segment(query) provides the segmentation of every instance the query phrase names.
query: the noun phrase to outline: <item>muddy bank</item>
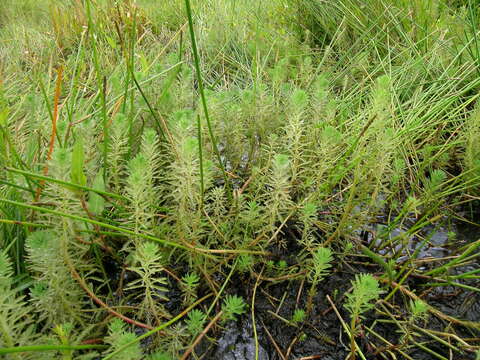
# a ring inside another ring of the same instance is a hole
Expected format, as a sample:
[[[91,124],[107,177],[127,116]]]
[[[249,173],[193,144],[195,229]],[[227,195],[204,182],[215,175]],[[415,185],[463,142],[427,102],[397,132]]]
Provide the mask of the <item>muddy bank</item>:
[[[351,290],[351,281],[357,273],[368,272],[380,277],[384,271],[379,266],[357,256],[346,257],[333,273],[320,284],[311,304],[312,310],[306,320],[297,324],[290,322],[295,310],[308,308],[308,283],[301,278],[285,281],[264,280],[257,282],[250,279],[236,284],[237,293],[252,303],[253,291],[257,285],[253,314],[255,319],[257,340],[254,335],[251,307],[249,314],[236,321],[216,330],[217,344],[208,350],[206,342],[197,348],[197,354],[204,354],[204,358],[241,360],[252,359],[270,360],[281,359],[315,359],[344,360],[350,352],[350,340],[343,328],[339,316],[348,324],[350,318],[343,305],[345,293]],[[398,324],[405,325],[409,318],[409,292],[415,294],[446,316],[475,323],[480,327],[480,297],[478,292],[471,290],[467,286],[478,286],[478,279],[454,280],[466,287],[448,285],[432,286],[432,280],[412,273],[402,287],[406,292],[398,291],[387,303],[380,301],[376,309],[365,314],[361,332],[357,339],[358,344],[367,359],[383,359],[408,358],[423,360],[434,359],[475,359],[473,348],[469,348],[458,339],[468,339],[468,345],[480,346],[480,331],[473,326],[454,324],[430,313],[427,320],[416,323],[409,341],[404,341],[405,333]],[[406,251],[417,252],[418,266],[422,266],[425,271],[446,261],[441,260],[455,253],[459,246],[476,241],[477,227],[451,224],[446,226],[427,227],[416,237],[412,237]],[[479,261],[475,258],[467,265],[452,269],[450,275],[460,274],[480,268]],[[295,257],[290,254],[283,257],[290,266],[294,266]],[[327,301],[327,295],[332,299],[335,308]],[[386,286],[384,296],[391,291],[391,287]],[[403,265],[400,260],[396,265],[398,270]],[[393,235],[400,233],[403,229],[396,229]],[[256,271],[261,272],[260,266]]]

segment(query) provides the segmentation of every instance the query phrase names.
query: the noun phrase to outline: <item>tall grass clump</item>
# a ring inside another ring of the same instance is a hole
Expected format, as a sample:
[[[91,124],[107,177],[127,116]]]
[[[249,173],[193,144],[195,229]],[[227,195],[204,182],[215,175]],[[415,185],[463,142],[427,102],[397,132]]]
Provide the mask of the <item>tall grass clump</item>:
[[[227,357],[236,344],[223,345],[231,338],[246,340],[258,359],[264,351],[286,358],[317,356],[315,341],[321,342],[322,351],[361,359],[382,355],[408,359],[432,357],[441,359],[474,355],[479,321],[470,306],[479,290],[477,260],[479,243],[455,232],[478,222],[480,114],[478,110],[478,5],[473,1],[406,1],[402,0],[270,1],[177,0],[163,3],[141,0],[73,0],[60,3],[52,0],[4,0],[0,5],[0,288],[0,355],[9,359],[76,358],[161,359]],[[442,312],[453,290],[457,296],[449,314]],[[350,338],[348,349],[334,340],[344,333]],[[232,335],[239,328],[243,336]]]

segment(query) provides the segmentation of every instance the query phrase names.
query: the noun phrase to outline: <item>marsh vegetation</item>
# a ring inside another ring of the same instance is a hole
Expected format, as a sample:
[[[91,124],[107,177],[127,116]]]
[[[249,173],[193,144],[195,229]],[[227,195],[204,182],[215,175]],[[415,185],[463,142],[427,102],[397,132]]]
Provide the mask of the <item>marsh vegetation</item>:
[[[480,206],[480,7],[476,1],[436,0],[273,0],[269,1],[237,0],[4,0],[0,1],[0,357],[7,359],[364,359],[474,359],[480,357],[480,276],[478,227]]]

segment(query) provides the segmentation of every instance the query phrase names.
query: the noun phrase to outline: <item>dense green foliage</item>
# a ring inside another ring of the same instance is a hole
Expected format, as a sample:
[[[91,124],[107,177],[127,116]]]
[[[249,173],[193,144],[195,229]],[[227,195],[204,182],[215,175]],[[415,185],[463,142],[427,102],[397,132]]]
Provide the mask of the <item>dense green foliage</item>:
[[[396,283],[404,284],[411,273],[419,273],[408,241],[427,227],[454,216],[457,208],[478,200],[480,180],[480,108],[476,105],[480,87],[480,10],[474,1],[398,0],[287,0],[253,1],[217,0],[191,1],[193,27],[189,27],[185,0],[1,0],[0,9],[0,345],[8,359],[89,359],[101,356],[116,359],[176,359],[191,348],[195,339],[213,326],[220,327],[255,309],[239,283],[257,283],[262,275],[275,282],[304,280],[308,286],[305,310],[298,309],[287,323],[296,327],[315,312],[315,296],[329,274],[343,267],[353,255],[364,253],[363,259],[379,266],[384,275],[356,274],[352,291],[336,301],[339,309],[348,309],[351,326],[337,331],[350,331],[353,352],[365,359],[361,346],[353,345],[360,330],[363,314],[376,308],[379,298],[392,299]],[[417,344],[413,333],[430,310],[423,301],[404,297],[403,305],[412,315],[404,321],[394,319],[401,333],[400,358]],[[477,254],[478,242],[457,249],[449,263],[435,262],[429,272],[436,286],[451,285],[448,270],[471,261]],[[372,243],[360,245],[358,232],[381,216],[387,220]],[[392,235],[394,229],[413,219],[413,225],[399,235]],[[296,258],[294,265],[272,255],[281,252]],[[477,348],[465,345],[449,349],[457,354]],[[148,328],[148,342],[140,342],[139,334]],[[294,241],[285,235],[287,228],[295,235]],[[407,252],[409,261],[398,262]],[[467,285],[474,294],[480,289]],[[336,289],[325,290],[334,297]]]

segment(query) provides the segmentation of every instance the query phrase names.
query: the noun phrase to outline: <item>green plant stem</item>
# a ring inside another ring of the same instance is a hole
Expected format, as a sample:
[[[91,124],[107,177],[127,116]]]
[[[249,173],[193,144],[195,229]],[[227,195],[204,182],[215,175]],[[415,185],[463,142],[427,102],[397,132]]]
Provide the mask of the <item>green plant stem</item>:
[[[15,173],[23,175],[26,177],[31,177],[55,183],[69,187],[72,187],[86,191],[90,191],[109,198],[115,198],[123,200],[128,200],[124,196],[96,189],[74,183],[61,180],[35,173],[14,168],[9,167],[5,167],[5,170]]]
[[[448,269],[462,261],[462,260],[474,251],[480,246],[480,241],[477,241],[472,244],[458,257],[444,265],[438,268],[434,269],[431,270],[425,273],[425,275],[432,276],[439,273],[447,271]]]
[[[193,24],[192,13],[190,2],[190,0],[185,0],[186,10],[188,19],[189,27],[189,31],[191,39],[192,45],[192,49],[194,57],[194,64],[197,76],[198,86],[199,91],[209,134],[218,162],[223,174],[225,183],[228,187],[229,182],[230,183],[222,160],[218,148],[215,136],[214,136],[210,119],[205,95],[204,90],[203,80],[201,74],[200,63]],[[228,193],[230,197],[231,196],[229,191]]]
[[[192,250],[195,248],[190,248],[186,246],[166,240],[163,240],[150,235],[145,234],[122,228],[112,225],[87,218],[82,217],[50,209],[18,202],[2,198],[0,198],[0,202],[34,210],[41,212],[48,213],[62,217],[71,219],[81,221],[95,225],[124,233],[131,235],[137,236],[145,239],[154,241],[164,245],[179,248],[185,250]]]
[[[220,319],[223,314],[223,311],[220,311],[210,322],[205,328],[198,336],[193,343],[182,356],[180,360],[186,360],[192,352],[193,351],[195,347],[207,333],[214,324]]]
[[[5,219],[0,219],[0,223],[2,223],[14,225],[19,225],[33,227],[49,227],[49,225],[39,224],[34,223],[15,220]]]
[[[104,349],[109,347],[105,345],[33,345],[31,346],[21,346],[4,348],[0,348],[0,353],[1,355],[13,353],[26,352],[36,352],[51,351],[74,350]]]
[[[340,321],[345,331],[350,338],[354,335],[351,333],[350,329],[341,316],[337,308],[334,303],[331,299],[329,295],[326,296],[326,297]],[[354,345],[358,351],[360,356],[362,360],[366,360],[366,358],[365,356],[360,350],[356,344],[354,339],[353,338]]]
[[[204,201],[204,175],[203,158],[202,139],[201,124],[200,117],[201,116],[197,115],[197,127],[198,145],[199,145],[198,149],[199,157],[200,178],[200,182],[201,200],[200,198],[201,209],[203,209]]]
[[[352,360],[355,360],[356,358],[356,350],[355,335],[356,331],[357,315],[353,315],[352,313],[352,317],[350,325],[350,339],[351,343],[350,348],[351,357],[348,359]]]
[[[314,279],[313,277],[312,282],[312,283],[308,292],[307,302],[306,307],[306,311],[308,315],[311,313],[313,306],[313,298],[315,295],[317,289],[318,277],[315,273]]]
[[[231,276],[232,277],[235,270],[238,262],[238,257],[233,264],[229,273],[222,286],[218,292],[214,300],[208,309],[206,313],[207,316],[209,316],[211,312],[214,308],[224,290],[225,290],[226,286],[230,280]]]
[[[264,267],[262,267],[260,274],[261,275],[257,277],[254,287],[252,296],[251,309],[251,314],[253,331],[254,335],[255,347],[255,360],[259,360],[259,346],[258,335],[256,326],[255,313],[255,308],[256,292],[260,281],[260,277],[263,273]]]
[[[120,347],[114,352],[105,357],[103,360],[111,359],[127,348],[154,334],[171,325],[179,320],[185,316],[189,312],[194,308],[205,300],[214,295],[213,294],[209,294],[198,300],[190,306],[175,317],[167,322],[159,326],[136,338],[130,342]]]
[[[78,216],[50,209],[1,198],[0,197],[0,202],[46,213],[48,213],[62,217],[84,222],[88,223],[120,232],[160,243],[162,245],[200,253],[204,256],[213,259],[217,259],[211,254],[245,254],[268,255],[268,253],[263,251],[248,250],[238,249],[240,250],[218,249],[206,249],[190,246],[182,245],[182,244],[162,239],[146,234],[137,232],[112,225],[91,219]]]
[[[103,131],[103,159],[104,181],[106,182],[107,171],[108,151],[109,134],[107,113],[106,106],[106,85],[107,79],[103,74],[100,66],[98,57],[97,44],[95,36],[95,26],[92,18],[91,9],[91,0],[86,0],[86,12],[88,24],[88,31],[92,46],[93,62],[97,77],[97,86],[100,93],[102,123]]]
[[[149,111],[154,119],[157,126],[164,140],[168,139],[167,138],[165,132],[166,134],[166,129],[163,128],[159,118],[158,118],[157,114],[151,105],[147,97],[142,88],[138,82],[135,76],[131,67],[129,67],[130,72],[135,85],[140,93],[147,106],[149,110]],[[163,124],[164,127],[166,127],[166,124]]]

